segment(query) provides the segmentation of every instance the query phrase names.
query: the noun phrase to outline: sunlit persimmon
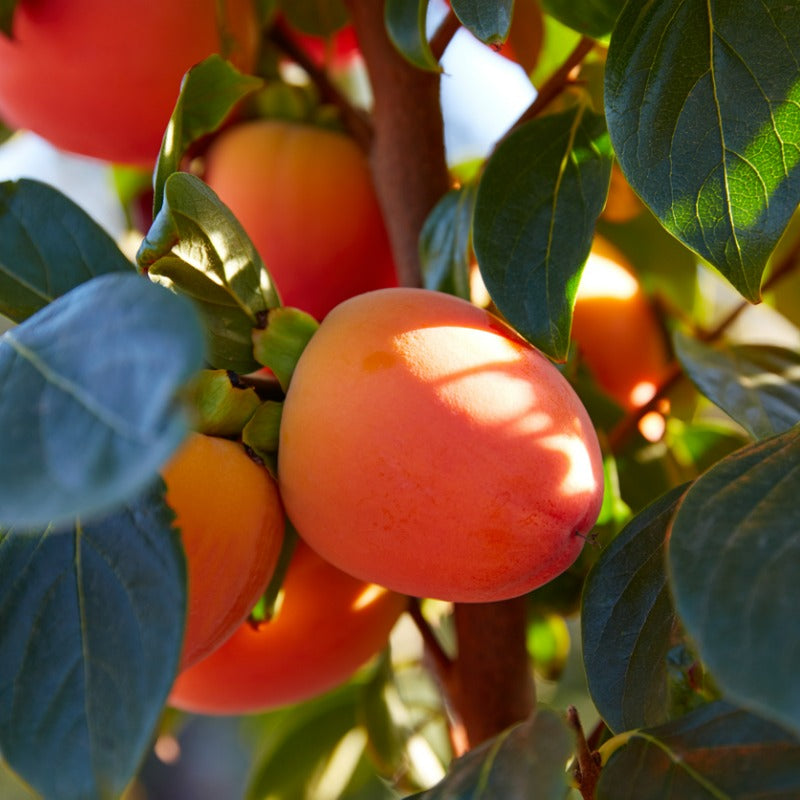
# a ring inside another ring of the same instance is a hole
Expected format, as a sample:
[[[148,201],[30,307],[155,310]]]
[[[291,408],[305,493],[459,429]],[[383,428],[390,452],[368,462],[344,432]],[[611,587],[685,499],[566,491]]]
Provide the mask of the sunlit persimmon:
[[[601,455],[595,431],[581,402],[558,370],[541,354],[490,313],[456,297],[428,290],[399,288],[369,292],[344,302],[327,316],[301,356],[288,389],[280,431],[278,477],[286,512],[303,538],[325,558],[347,572],[407,594],[461,602],[499,600],[524,593],[554,578],[576,559],[599,511],[603,488]]]
[[[344,682],[373,656],[386,646],[391,629],[406,606],[407,598],[380,587],[357,580],[331,566],[302,543],[298,542],[285,578],[276,614],[268,621],[255,625],[246,622],[220,647],[204,659],[179,675],[169,699],[170,704],[183,710],[207,714],[237,714],[261,711],[311,698]]]
[[[283,539],[285,518],[276,484],[267,471],[251,459],[238,442],[193,433],[162,471],[167,488],[166,501],[175,513],[187,562],[188,591],[187,618],[181,664],[185,667],[205,656],[231,634],[246,617],[263,593],[274,571]]]
[[[0,35],[0,116],[9,126],[32,130],[61,149],[106,160],[152,166],[157,156],[163,135],[179,92],[182,76],[191,66],[213,53],[222,53],[243,69],[249,69],[254,62],[259,33],[253,0],[173,0],[169,2],[134,0],[113,3],[108,0],[21,0],[14,11],[12,40]]]
[[[633,409],[644,405],[653,397],[670,359],[663,330],[646,294],[622,254],[605,240],[597,237],[581,277],[574,308],[572,334],[580,355],[601,387],[625,409]]]
[[[219,136],[207,152],[205,180],[242,223],[274,279],[284,304],[300,308],[320,319],[340,301],[361,292],[398,284],[391,251],[366,158],[353,140],[344,134],[312,126],[273,120],[253,120],[230,128]]]

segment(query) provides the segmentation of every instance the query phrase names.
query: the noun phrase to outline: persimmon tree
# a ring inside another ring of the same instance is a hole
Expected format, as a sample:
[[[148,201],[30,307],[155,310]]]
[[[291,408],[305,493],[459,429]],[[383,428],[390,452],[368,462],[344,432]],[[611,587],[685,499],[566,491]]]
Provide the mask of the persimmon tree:
[[[147,199],[135,256],[122,250],[82,209],[47,184],[25,179],[0,184],[0,312],[8,329],[0,340],[0,756],[31,792],[50,799],[116,798],[136,789],[138,773],[159,734],[176,730],[188,718],[167,703],[181,667],[187,608],[218,608],[194,598],[217,590],[209,563],[195,581],[161,474],[193,432],[226,440],[280,480],[281,414],[296,363],[318,329],[295,288],[295,308],[282,305],[280,282],[240,221],[203,179],[206,156],[229,130],[263,121],[332,127],[360,149],[374,188],[399,285],[448,293],[485,308],[552,362],[585,407],[602,451],[604,488],[600,514],[571,565],[532,592],[491,603],[392,595],[363,657],[387,647],[334,689],[298,702],[295,690],[261,694],[292,698],[291,706],[235,699],[253,743],[247,798],[572,798],[672,800],[800,796],[800,636],[795,618],[800,599],[800,229],[800,5],[792,0],[662,0],[452,0],[430,12],[428,0],[264,0],[257,2],[260,56],[244,73],[218,48],[187,68],[150,169],[118,168]],[[454,35],[464,28],[487,47],[501,47],[515,22],[513,48],[536,90],[536,99],[479,163],[452,164],[445,149],[441,60]],[[297,534],[288,522],[280,555],[273,552],[264,595],[244,619],[225,619],[233,637],[196,665],[196,693],[216,675],[236,675],[225,655],[268,659],[267,646],[238,646],[277,614]],[[602,245],[624,262],[622,289],[595,293],[578,329],[571,324],[587,259]],[[603,345],[627,361],[655,351],[640,371],[626,368],[624,393],[605,381],[594,358]],[[418,512],[458,475],[498,477],[479,458],[430,479]],[[0,3],[5,48],[25,48],[14,24],[27,1]],[[147,86],[103,103],[148,108]],[[426,441],[404,441],[391,452],[424,461]],[[325,676],[298,664],[296,675],[329,689]],[[144,28],[136,56],[155,62]],[[318,210],[291,230],[317,232]],[[619,339],[626,296],[637,306]],[[329,215],[345,226],[347,194]],[[311,431],[325,437],[324,400]],[[426,561],[423,535],[409,560]],[[627,388],[639,374],[647,385],[636,395]],[[334,42],[350,41],[341,63]],[[47,76],[56,98],[59,69]],[[337,647],[327,630],[320,649]],[[18,112],[10,124],[33,127]],[[348,435],[337,413],[336,436]],[[390,642],[383,636],[402,613]]]

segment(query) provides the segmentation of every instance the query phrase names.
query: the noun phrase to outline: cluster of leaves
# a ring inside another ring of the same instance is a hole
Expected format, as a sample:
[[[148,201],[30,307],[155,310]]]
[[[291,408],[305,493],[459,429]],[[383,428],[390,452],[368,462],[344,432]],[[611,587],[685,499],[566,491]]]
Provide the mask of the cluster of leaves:
[[[138,254],[138,270],[80,209],[49,187],[27,180],[0,185],[0,313],[17,325],[0,339],[0,750],[14,770],[46,797],[113,797],[122,794],[148,747],[178,665],[185,599],[184,566],[155,473],[184,437],[189,421],[177,393],[202,365],[246,374],[270,359],[254,350],[252,333],[281,305],[267,271],[238,222],[199,179],[178,170],[190,144],[217,128],[235,104],[263,85],[213,57],[187,75],[154,175],[153,223]],[[608,544],[555,583],[580,605],[580,637],[589,697],[609,736],[596,797],[679,798],[800,794],[800,696],[793,669],[800,647],[794,624],[800,557],[795,496],[800,486],[800,356],[777,345],[713,343],[694,327],[670,317],[676,364],[692,385],[673,396],[677,417],[656,449],[633,436],[616,443],[620,411],[586,397],[599,429],[610,437],[607,499],[598,529]],[[420,239],[427,285],[466,296],[472,250],[496,308],[527,338],[558,362],[570,356],[570,321],[580,275],[597,229],[616,239],[654,286],[680,305],[693,300],[700,259],[715,268],[749,302],[761,300],[764,279],[795,259],[795,251],[779,243],[799,201],[800,10],[793,4],[671,0],[656,4],[546,0],[548,37],[540,62],[557,64],[592,49],[604,96],[571,86],[505,136],[475,178],[447,194],[431,214]],[[425,790],[419,798],[565,796],[572,740],[560,714],[540,707],[532,718],[452,764],[447,778],[430,790],[420,775],[390,786],[422,721],[406,717],[386,699],[396,679],[384,666],[370,685],[346,688],[292,716],[269,718],[286,736],[272,740],[255,773],[250,796],[259,798],[286,778],[285,797],[308,791],[287,778],[285,748],[302,740],[309,765],[365,723],[370,732],[371,762],[361,741],[347,797],[397,797],[397,791]],[[419,69],[439,70],[425,27],[426,1],[386,0],[386,25],[395,46]],[[458,20],[484,43],[503,41],[513,16],[512,1],[452,0]],[[614,157],[649,210],[625,227],[600,223]],[[293,24],[312,33],[328,33],[347,19],[338,3],[285,3]],[[553,603],[551,589],[530,599],[538,609]],[[386,783],[364,766],[378,761]],[[696,411],[718,408],[711,424]],[[594,40],[609,43],[603,59]]]

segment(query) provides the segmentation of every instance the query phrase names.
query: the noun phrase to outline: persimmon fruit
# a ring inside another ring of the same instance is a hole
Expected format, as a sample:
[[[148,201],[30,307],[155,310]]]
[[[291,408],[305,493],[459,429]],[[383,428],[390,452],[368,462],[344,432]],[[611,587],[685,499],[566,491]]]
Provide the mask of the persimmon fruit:
[[[597,437],[584,407],[565,378],[544,356],[493,315],[461,299],[425,289],[395,288],[366,293],[343,302],[325,318],[301,355],[288,388],[280,429],[278,479],[286,511],[301,536],[325,559],[352,575],[409,595],[460,602],[501,600],[525,593],[557,576],[575,560],[599,512],[603,488],[601,455]]]
[[[0,118],[13,127],[31,130],[61,149],[104,160],[152,166],[158,154],[161,141],[178,94],[183,74],[193,65],[213,53],[222,53],[243,70],[252,68],[258,44],[259,28],[252,0],[180,0],[160,3],[147,0],[127,0],[123,3],[100,0],[21,0],[13,15],[13,38],[0,37]]]
[[[300,308],[320,319],[343,299],[370,290],[398,284],[390,246],[366,157],[349,136],[310,125],[261,118],[230,127],[217,138],[207,152],[205,180],[241,222],[272,275],[284,304]]]
[[[622,253],[601,237],[596,237],[579,284],[573,313],[572,336],[582,357],[600,386],[627,411],[645,404],[652,398],[669,362],[669,355],[663,330],[646,294]]]
[[[188,586],[187,616],[181,664],[185,667],[201,659],[228,637],[248,615],[265,590],[276,566],[284,535],[285,518],[276,483],[265,469],[250,458],[238,442],[194,432],[162,470],[166,486],[166,502],[174,512],[186,557]]]
[[[355,579],[327,563],[302,542],[297,542],[282,588],[283,596],[274,617],[257,625],[245,622],[214,652],[179,675],[174,685],[168,702],[179,709],[202,714],[239,714],[263,711],[314,697],[344,682],[387,644],[390,631],[407,604],[407,598],[378,586]]]

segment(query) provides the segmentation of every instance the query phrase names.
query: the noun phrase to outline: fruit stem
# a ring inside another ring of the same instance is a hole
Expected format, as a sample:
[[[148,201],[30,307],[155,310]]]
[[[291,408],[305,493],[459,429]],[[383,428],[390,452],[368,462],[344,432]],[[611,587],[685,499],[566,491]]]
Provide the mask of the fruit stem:
[[[424,222],[431,210],[450,187],[444,144],[444,127],[440,104],[440,73],[418,69],[401,56],[389,39],[384,22],[384,4],[373,0],[347,0],[347,4],[371,84],[374,88],[373,128],[374,134],[370,155],[376,191],[382,208],[394,254],[400,284],[404,286],[422,286],[418,238]]]
[[[574,706],[569,706],[567,713],[567,721],[569,726],[575,734],[577,750],[574,773],[578,788],[584,800],[593,800],[601,770],[599,754],[591,749],[587,741],[577,710]]]

